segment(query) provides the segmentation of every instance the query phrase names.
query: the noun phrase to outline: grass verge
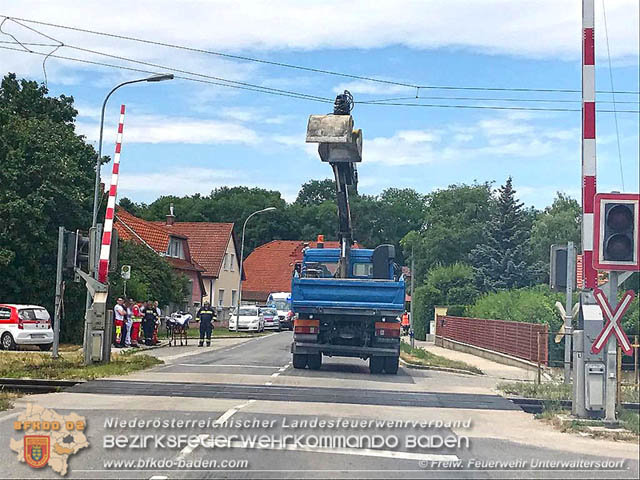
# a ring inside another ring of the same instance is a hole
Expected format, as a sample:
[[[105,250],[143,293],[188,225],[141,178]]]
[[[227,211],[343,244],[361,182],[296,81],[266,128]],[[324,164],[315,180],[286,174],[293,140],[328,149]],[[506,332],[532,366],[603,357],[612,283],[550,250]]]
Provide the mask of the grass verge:
[[[547,400],[572,400],[572,385],[561,383],[544,383],[539,385],[532,382],[502,382],[497,385],[497,389],[508,395],[515,395],[527,398],[533,398]],[[630,402],[635,403],[639,403],[639,396],[638,391],[632,386],[623,386],[621,393],[623,403]]]
[[[0,377],[11,378],[65,379],[84,379],[88,380],[117,375],[122,375],[154,366],[164,362],[152,356],[127,352],[112,355],[112,362],[105,364],[99,364],[84,366],[82,352],[66,354],[57,359],[53,359],[49,354],[32,353],[26,354],[17,354],[13,352],[0,352]]]
[[[0,391],[0,411],[3,411],[8,409],[12,407],[12,405],[11,400],[16,398],[20,395],[19,394],[11,392]]]
[[[481,370],[464,362],[452,360],[432,353],[420,347],[413,348],[405,342],[401,342],[401,358],[408,363],[424,366],[440,367],[449,368],[467,371],[479,374],[484,374]]]

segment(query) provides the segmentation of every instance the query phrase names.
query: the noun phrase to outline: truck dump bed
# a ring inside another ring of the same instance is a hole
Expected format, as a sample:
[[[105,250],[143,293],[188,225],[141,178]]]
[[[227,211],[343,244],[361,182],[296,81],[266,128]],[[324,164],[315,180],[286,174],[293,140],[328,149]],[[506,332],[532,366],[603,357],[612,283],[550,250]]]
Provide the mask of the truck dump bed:
[[[404,311],[405,291],[404,281],[361,279],[309,278],[302,278],[294,277],[292,281],[292,310],[296,313],[339,313],[347,315],[399,315]]]

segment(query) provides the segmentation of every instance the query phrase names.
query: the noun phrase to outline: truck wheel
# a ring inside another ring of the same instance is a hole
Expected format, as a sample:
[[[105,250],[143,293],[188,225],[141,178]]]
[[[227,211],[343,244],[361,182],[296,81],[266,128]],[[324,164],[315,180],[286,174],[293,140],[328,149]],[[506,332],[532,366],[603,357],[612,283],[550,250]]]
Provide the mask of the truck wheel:
[[[399,365],[399,357],[384,357],[384,369],[387,374],[397,374]]]
[[[321,368],[322,360],[322,353],[312,355],[308,355],[308,359],[307,361],[308,365],[311,370],[318,370]]]
[[[6,332],[6,333],[2,335],[1,342],[2,348],[5,350],[16,350],[17,345],[16,344],[12,336],[9,332]]]
[[[373,374],[377,374],[382,373],[384,365],[384,357],[379,357],[373,356],[369,358],[369,365],[370,373]]]
[[[306,367],[308,359],[306,354],[293,354],[293,365],[295,369],[303,369]]]

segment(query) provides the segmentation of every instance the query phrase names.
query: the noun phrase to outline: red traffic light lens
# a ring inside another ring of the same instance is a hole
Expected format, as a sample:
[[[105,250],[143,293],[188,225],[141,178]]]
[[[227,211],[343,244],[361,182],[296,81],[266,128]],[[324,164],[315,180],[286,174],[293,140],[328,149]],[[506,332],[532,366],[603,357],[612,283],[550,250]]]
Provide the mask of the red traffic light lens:
[[[611,208],[608,213],[607,218],[607,226],[613,229],[618,231],[622,231],[626,230],[632,226],[633,220],[632,210],[626,205],[620,204]]]

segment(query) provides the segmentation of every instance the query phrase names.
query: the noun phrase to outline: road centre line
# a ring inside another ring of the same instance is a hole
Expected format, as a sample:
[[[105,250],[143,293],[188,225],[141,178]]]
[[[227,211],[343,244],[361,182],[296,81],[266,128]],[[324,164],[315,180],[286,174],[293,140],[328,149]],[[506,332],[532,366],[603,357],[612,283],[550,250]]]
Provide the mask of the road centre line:
[[[220,425],[224,423],[241,409],[256,401],[252,399],[244,403],[236,406],[228,410],[215,420],[214,425]],[[176,457],[176,461],[179,461],[183,459],[188,455],[193,452],[197,445],[188,445],[181,450],[180,454]],[[206,438],[210,437],[210,434],[200,434],[199,437],[199,443],[202,443]]]
[[[227,364],[200,364],[183,363],[179,364],[173,364],[173,366],[201,367],[217,367],[240,368],[247,368],[268,369],[278,369],[278,366],[264,365],[249,365]]]

